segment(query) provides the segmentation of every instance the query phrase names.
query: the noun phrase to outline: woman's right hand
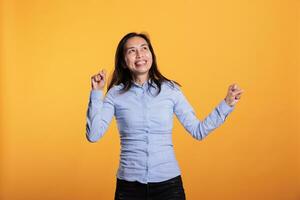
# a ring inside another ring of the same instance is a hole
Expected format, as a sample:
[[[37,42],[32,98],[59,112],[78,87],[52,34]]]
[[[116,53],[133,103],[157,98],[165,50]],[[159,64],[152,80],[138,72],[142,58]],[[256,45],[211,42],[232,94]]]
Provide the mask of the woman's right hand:
[[[104,87],[106,82],[106,71],[102,69],[99,73],[96,74],[91,77],[91,84],[92,90],[103,90]]]

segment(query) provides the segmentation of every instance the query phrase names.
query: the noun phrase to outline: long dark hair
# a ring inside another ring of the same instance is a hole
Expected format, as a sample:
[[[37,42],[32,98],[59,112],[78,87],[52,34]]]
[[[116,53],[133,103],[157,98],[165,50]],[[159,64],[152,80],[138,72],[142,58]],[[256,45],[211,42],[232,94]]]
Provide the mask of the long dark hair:
[[[129,39],[136,36],[140,37],[146,40],[147,43],[152,54],[152,61],[153,59],[152,65],[149,71],[149,78],[150,80],[148,89],[149,91],[150,87],[155,87],[154,83],[158,86],[158,90],[159,89],[157,94],[159,94],[161,90],[161,84],[165,81],[169,82],[174,88],[174,83],[175,83],[180,86],[182,86],[180,84],[167,78],[161,74],[158,68],[154,51],[149,38],[146,34],[142,33],[131,32],[131,33],[126,34],[120,41],[117,47],[117,49],[115,55],[115,67],[112,78],[109,84],[108,89],[108,90],[114,86],[114,85],[118,85],[122,83],[124,85],[121,91],[121,93],[128,91],[131,88],[132,84],[132,77],[130,72],[126,65],[124,53],[124,47],[128,39]]]

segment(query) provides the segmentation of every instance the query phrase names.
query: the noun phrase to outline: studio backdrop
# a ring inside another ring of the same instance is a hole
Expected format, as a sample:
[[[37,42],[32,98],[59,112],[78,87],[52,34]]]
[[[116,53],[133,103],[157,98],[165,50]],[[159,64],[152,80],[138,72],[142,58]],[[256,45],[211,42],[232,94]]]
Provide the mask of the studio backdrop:
[[[242,97],[223,125],[213,131],[202,141],[195,140],[182,126],[174,115],[173,141],[176,156],[182,171],[182,179],[188,200],[300,200],[300,194],[300,148],[299,57],[299,22],[299,0],[210,0],[154,0],[150,1],[98,0],[39,0],[1,0],[0,5],[0,181],[0,200],[113,200],[120,152],[120,140],[115,117],[112,121],[105,135],[96,143],[89,143],[85,137],[86,113],[91,86],[90,77],[105,68],[110,78],[114,67],[114,55],[119,40],[126,34],[131,31],[148,33],[152,42],[160,71],[170,79],[178,81],[182,86],[182,90],[193,107],[199,120],[203,120],[226,95],[229,85],[236,83],[244,90]]]

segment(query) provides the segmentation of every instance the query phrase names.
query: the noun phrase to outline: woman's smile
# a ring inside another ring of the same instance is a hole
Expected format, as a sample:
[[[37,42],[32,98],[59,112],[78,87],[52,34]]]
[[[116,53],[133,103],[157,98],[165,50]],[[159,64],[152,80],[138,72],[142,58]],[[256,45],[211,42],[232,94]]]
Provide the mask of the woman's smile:
[[[135,66],[138,67],[144,66],[147,62],[147,60],[139,60],[135,62]]]

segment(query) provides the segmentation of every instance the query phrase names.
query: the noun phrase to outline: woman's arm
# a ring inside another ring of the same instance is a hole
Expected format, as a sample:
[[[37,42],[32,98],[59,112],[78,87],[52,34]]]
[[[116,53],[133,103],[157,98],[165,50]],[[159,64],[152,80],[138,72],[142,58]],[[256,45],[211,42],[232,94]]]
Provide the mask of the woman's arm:
[[[103,100],[103,89],[105,85],[106,81],[106,70],[101,70],[100,72],[91,77],[91,85],[92,91],[91,89],[87,112],[86,133],[87,140],[91,142],[95,142],[99,140],[103,136],[107,129],[111,121],[114,114],[114,106],[113,99],[114,99],[113,95],[114,87],[109,90]]]
[[[209,133],[218,127],[225,122],[225,120],[229,114],[230,113],[234,110],[234,106],[229,106],[226,102],[224,98],[203,121],[201,121],[196,117],[195,112],[193,108],[188,101],[184,95],[179,87],[176,89],[174,112],[181,123],[184,127],[195,139],[200,140],[204,139]]]
[[[113,87],[106,95],[102,101],[103,95],[103,91],[101,90],[91,90],[90,94],[90,98],[87,111],[86,136],[89,142],[96,142],[103,136],[107,129],[114,115],[114,107],[112,91],[113,93]]]

